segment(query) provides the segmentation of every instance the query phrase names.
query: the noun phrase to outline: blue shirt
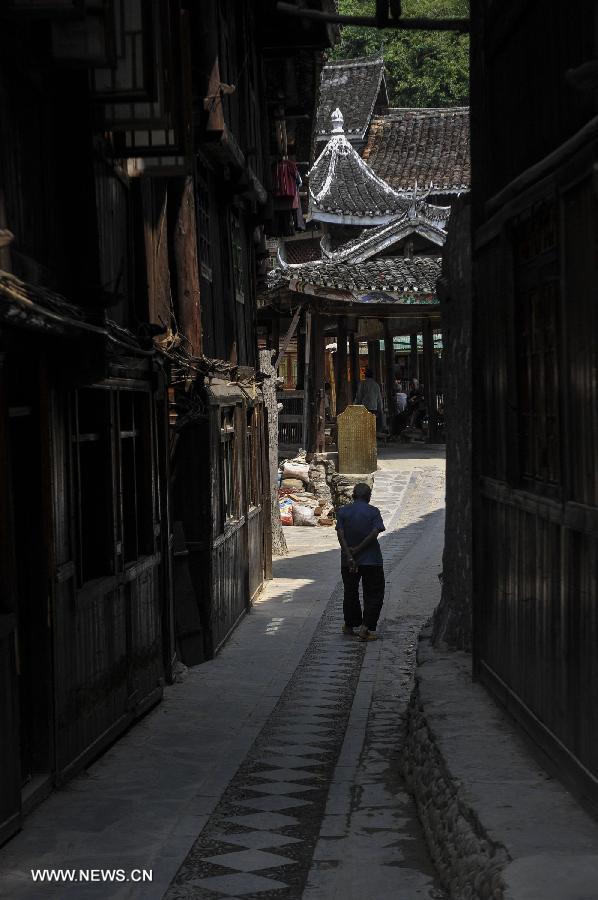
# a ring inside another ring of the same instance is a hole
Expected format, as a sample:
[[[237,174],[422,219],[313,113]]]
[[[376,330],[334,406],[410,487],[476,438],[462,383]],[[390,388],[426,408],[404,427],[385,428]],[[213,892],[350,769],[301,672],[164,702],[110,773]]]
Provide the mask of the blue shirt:
[[[358,545],[376,528],[381,533],[385,528],[379,509],[371,505],[364,500],[356,500],[351,504],[340,507],[337,513],[337,532],[342,530],[348,547],[354,547]],[[373,541],[356,556],[355,560],[358,565],[372,565],[381,566],[383,562],[380,547],[377,540]],[[347,562],[342,554],[342,565]]]

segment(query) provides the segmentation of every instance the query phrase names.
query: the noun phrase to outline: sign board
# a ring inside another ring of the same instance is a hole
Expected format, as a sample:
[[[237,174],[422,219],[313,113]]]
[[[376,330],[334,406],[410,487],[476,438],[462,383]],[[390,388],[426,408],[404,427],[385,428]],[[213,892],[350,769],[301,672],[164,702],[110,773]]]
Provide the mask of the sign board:
[[[361,405],[350,405],[337,417],[338,439],[339,473],[371,473],[377,471],[376,422],[376,416]]]

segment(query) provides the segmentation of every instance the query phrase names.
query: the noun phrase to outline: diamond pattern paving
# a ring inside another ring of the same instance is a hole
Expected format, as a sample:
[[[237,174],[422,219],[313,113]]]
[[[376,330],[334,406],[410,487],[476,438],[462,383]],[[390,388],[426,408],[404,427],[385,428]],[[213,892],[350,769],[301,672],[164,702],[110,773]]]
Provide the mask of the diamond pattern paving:
[[[217,894],[230,897],[258,893],[268,891],[285,889],[287,885],[282,882],[248,873],[209,877],[194,881],[193,885],[199,890],[193,895],[197,897],[207,896],[202,891],[212,891]]]
[[[300,900],[328,798],[328,789],[343,740],[367,645],[342,637],[342,587],[339,583],[327,604],[313,639],[296,671],[237,774],[229,784],[213,814],[192,848],[165,896],[165,900],[216,900],[221,896],[250,898],[275,897],[284,900]],[[394,492],[383,504],[389,533],[406,485],[380,472],[376,484],[382,488],[386,478]],[[245,848],[231,852],[231,846]],[[389,542],[388,547],[396,552],[396,547]]]
[[[223,843],[236,845],[254,849],[261,849],[265,847],[273,848],[283,846],[294,843],[300,843],[300,839],[285,835],[280,835],[272,832],[254,831],[234,833],[231,832],[215,834],[215,838]]]
[[[273,795],[284,795],[317,789],[314,787],[293,783],[285,782],[277,782],[275,783],[265,783],[262,785],[251,785],[250,789],[256,792]]]
[[[206,857],[206,861],[230,868],[245,872],[268,869],[288,864],[294,862],[290,859],[276,854],[264,852],[260,849],[247,849],[242,851],[230,852],[209,857]]]

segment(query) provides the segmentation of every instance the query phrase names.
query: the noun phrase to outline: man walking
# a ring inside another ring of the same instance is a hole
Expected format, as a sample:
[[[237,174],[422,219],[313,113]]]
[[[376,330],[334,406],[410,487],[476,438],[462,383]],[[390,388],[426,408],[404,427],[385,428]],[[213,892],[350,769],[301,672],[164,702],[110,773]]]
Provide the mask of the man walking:
[[[336,531],[341,549],[341,571],[344,587],[344,598],[343,605],[344,619],[343,634],[354,635],[357,627],[360,641],[371,641],[377,638],[376,629],[384,597],[385,583],[382,556],[377,536],[385,530],[380,511],[370,504],[371,490],[366,483],[357,483],[353,491],[353,503],[343,506],[338,510]],[[362,580],[363,600],[363,613],[359,602],[359,584]]]

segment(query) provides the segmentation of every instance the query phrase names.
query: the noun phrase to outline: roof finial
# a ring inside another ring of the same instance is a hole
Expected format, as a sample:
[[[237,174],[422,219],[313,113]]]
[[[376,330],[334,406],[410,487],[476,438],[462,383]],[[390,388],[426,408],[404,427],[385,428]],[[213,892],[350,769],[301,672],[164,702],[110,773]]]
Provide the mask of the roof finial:
[[[331,115],[332,127],[332,134],[344,134],[344,118],[340,109],[337,107]]]

